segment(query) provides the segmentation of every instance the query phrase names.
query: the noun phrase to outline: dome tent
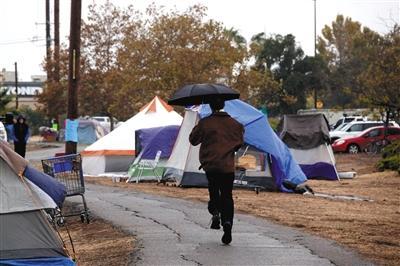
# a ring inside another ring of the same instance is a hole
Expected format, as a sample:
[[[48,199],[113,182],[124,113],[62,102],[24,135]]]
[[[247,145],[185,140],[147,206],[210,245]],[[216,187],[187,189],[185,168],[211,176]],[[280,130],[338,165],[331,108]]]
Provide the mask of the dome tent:
[[[295,159],[303,171],[309,179],[339,180],[339,178],[335,165],[336,164],[334,155],[330,144],[329,129],[329,125],[326,117],[322,114],[307,114],[303,115],[285,115],[280,124],[280,137],[288,146]]]
[[[66,194],[66,190],[64,186],[45,174],[36,170],[29,166],[27,161],[11,150],[5,142],[0,141],[0,226],[1,230],[0,253],[0,265],[76,265],[66,254],[61,240],[49,223],[43,209],[52,209],[62,204]]]
[[[263,171],[246,171],[245,176],[235,180],[235,183],[247,184],[266,188],[267,184],[273,183],[273,190],[288,191],[283,185],[283,181],[287,180],[296,185],[303,183],[307,180],[299,166],[294,160],[288,148],[279,138],[271,128],[266,117],[260,111],[248,104],[240,100],[226,101],[224,110],[235,119],[244,125],[245,129],[244,142],[260,153],[266,154],[267,162]],[[189,134],[200,118],[211,114],[211,108],[207,105],[202,105],[198,108],[192,110],[186,109],[185,117],[180,130],[173,150],[170,158],[166,165],[166,167],[163,177],[164,180],[175,180],[179,186],[195,186],[206,187],[208,183],[203,170],[199,170],[199,151],[200,145],[196,146],[189,145]]]
[[[81,152],[83,172],[86,175],[100,175],[109,172],[126,172],[133,161],[136,154],[135,149],[135,131],[139,129],[165,126],[170,125],[180,125],[182,121],[182,117],[174,111],[172,107],[168,105],[157,96],[141,109],[139,113],[129,119],[117,128],[85,149]]]

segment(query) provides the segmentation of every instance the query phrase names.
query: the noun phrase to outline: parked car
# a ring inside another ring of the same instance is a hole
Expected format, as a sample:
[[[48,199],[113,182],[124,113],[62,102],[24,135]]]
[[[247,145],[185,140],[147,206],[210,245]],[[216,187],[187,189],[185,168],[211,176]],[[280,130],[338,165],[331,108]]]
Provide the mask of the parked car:
[[[375,141],[382,140],[384,137],[384,126],[380,126],[378,127],[373,127],[365,130],[361,133],[356,136],[342,138],[335,141],[332,146],[334,152],[342,152],[357,153],[364,150],[367,145]],[[387,140],[392,141],[400,139],[400,127],[396,127],[390,126],[387,132]]]
[[[337,120],[337,122],[331,127],[333,131],[334,130],[341,126],[343,126],[343,124],[346,124],[355,121],[366,121],[366,118],[365,118],[361,116],[344,116]]]
[[[94,116],[91,118],[99,122],[100,122],[101,125],[109,131],[110,131],[110,118],[107,116]],[[120,124],[121,126],[122,122],[120,122],[115,118],[113,118],[114,128],[117,128]]]
[[[331,131],[339,131],[343,129],[348,123],[343,123],[336,128]]]
[[[330,131],[329,133],[332,143],[336,140],[345,137],[355,136],[367,129],[373,127],[384,125],[384,121],[355,121],[349,123],[345,126],[339,130],[335,131]],[[399,126],[396,122],[392,121],[390,121],[388,126],[392,126],[399,127]]]
[[[4,125],[1,121],[0,123],[0,140],[7,141],[7,133]]]

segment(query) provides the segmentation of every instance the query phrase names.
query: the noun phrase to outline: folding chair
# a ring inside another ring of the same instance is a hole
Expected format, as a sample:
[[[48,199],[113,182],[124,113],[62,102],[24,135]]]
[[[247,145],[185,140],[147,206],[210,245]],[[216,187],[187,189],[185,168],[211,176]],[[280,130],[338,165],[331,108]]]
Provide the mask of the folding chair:
[[[142,156],[143,152],[142,150],[136,157],[134,161],[130,166],[128,170],[128,176],[129,176],[125,183],[127,183],[131,182],[135,176],[135,172],[139,171],[138,170],[139,164],[139,162]]]
[[[145,170],[151,170],[154,174],[157,179],[158,182],[162,181],[161,180],[161,176],[162,175],[157,172],[157,167],[162,151],[158,150],[154,159],[155,160],[140,159],[141,157],[141,153],[132,165],[129,170],[129,174],[130,176],[127,181],[128,182],[129,182],[135,177],[134,172],[136,172],[137,170],[136,179],[136,183],[138,183],[143,174],[144,169]]]

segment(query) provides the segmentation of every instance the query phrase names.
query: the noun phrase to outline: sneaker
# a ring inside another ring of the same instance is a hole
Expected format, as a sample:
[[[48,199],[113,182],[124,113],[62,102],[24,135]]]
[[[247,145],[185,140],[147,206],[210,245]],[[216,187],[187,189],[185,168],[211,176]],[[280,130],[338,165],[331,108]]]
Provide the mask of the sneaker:
[[[210,228],[212,229],[216,229],[216,230],[220,229],[220,218],[219,214],[214,214],[212,217],[211,222],[211,224]]]
[[[227,245],[231,243],[232,239],[231,231],[232,227],[232,224],[229,222],[225,222],[223,226],[224,233],[221,240],[223,243]]]

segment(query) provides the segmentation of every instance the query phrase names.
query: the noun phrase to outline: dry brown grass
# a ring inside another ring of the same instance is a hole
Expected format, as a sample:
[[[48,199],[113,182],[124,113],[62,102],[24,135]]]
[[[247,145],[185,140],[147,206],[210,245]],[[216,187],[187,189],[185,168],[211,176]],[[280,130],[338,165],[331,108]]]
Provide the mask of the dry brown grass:
[[[364,256],[381,265],[400,265],[400,178],[396,172],[374,172],[374,165],[378,158],[365,155],[352,155],[340,154],[336,155],[339,170],[344,171],[356,170],[359,175],[354,180],[345,180],[338,182],[313,180],[308,182],[316,192],[340,195],[352,195],[366,197],[374,201],[371,202],[365,201],[331,200],[317,197],[283,193],[263,192],[257,195],[253,191],[243,190],[234,190],[235,210],[248,213],[321,236],[335,240],[339,243],[354,249]],[[110,179],[100,178],[86,178],[87,182],[130,189],[154,194],[205,202],[208,197],[207,189],[185,189],[149,183],[113,183]]]
[[[104,221],[95,217],[91,217],[92,221],[88,224],[81,222],[79,217],[67,217],[67,226],[73,241],[77,261],[79,266],[104,265],[128,265],[130,261],[130,254],[133,253],[135,240],[133,236],[123,232]],[[73,250],[70,244],[67,232],[66,227],[60,227],[59,230],[64,241],[72,258],[73,255]]]

